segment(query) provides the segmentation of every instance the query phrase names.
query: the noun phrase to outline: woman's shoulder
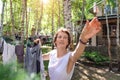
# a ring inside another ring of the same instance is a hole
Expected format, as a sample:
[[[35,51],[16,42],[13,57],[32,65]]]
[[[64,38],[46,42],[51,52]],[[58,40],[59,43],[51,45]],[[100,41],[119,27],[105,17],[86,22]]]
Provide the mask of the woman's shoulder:
[[[56,50],[51,50],[49,53],[49,58],[51,59],[55,57],[56,55]]]

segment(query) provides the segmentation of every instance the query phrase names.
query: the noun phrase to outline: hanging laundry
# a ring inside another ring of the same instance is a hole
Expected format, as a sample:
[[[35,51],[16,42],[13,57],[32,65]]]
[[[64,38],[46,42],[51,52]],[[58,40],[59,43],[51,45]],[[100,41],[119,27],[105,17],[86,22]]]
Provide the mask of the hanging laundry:
[[[18,63],[21,63],[19,64],[24,63],[24,45],[19,44],[15,46],[15,51],[17,58]]]
[[[3,52],[3,47],[4,41],[2,37],[0,40],[0,54],[4,53]]]
[[[36,74],[40,73],[41,75],[42,80],[45,80],[44,70],[44,66],[42,57],[42,53],[39,43],[39,39],[34,40],[34,42],[32,39],[30,40],[29,41],[26,48],[25,61],[25,69],[27,72],[27,73],[31,75],[32,73]]]
[[[4,41],[4,45],[2,46],[4,46],[3,50],[2,59],[3,60],[3,64],[14,63],[17,61],[17,58],[15,54],[15,46],[10,44],[11,43],[6,43],[5,39]]]

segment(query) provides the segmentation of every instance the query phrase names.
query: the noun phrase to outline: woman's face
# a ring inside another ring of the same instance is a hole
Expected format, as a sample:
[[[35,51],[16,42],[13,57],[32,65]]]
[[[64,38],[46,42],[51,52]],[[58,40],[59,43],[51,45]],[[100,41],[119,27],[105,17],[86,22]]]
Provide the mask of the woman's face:
[[[59,32],[56,39],[55,43],[57,48],[60,48],[58,47],[62,48],[66,48],[66,47],[68,44],[68,35],[64,32]]]

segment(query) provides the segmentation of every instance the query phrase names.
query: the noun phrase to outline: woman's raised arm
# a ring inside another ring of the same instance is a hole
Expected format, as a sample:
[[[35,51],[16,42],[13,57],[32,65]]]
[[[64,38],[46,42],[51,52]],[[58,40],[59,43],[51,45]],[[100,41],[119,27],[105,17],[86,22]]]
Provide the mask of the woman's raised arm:
[[[87,21],[84,27],[80,36],[78,44],[73,53],[71,57],[71,61],[75,63],[80,56],[81,56],[84,51],[86,45],[85,45],[89,39],[96,35],[101,29],[101,24],[96,17],[94,17],[91,22]]]

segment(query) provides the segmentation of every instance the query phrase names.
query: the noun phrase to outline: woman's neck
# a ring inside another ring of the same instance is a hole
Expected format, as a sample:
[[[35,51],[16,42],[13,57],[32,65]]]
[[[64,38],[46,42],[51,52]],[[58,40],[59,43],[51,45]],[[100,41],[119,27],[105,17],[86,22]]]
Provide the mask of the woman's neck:
[[[63,56],[67,53],[67,49],[57,49],[57,57],[59,58]]]

